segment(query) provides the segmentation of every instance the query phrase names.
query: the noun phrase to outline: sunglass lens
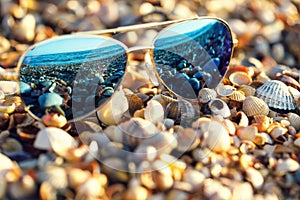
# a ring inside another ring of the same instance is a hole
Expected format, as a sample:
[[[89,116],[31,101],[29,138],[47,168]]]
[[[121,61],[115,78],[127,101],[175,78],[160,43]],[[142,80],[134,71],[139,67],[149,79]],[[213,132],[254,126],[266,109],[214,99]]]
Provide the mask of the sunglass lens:
[[[231,32],[228,26],[220,20],[206,18],[208,19],[199,19],[181,23],[170,27],[160,32],[154,43],[154,48],[153,55],[156,68],[160,77],[167,87],[179,95],[186,98],[192,99],[197,98],[198,91],[203,87],[207,87],[212,88],[216,87],[221,80],[228,67],[231,56],[233,45]]]
[[[40,118],[46,112],[54,111],[64,113],[69,120],[76,118],[82,117],[94,111],[112,95],[119,84],[125,71],[127,58],[125,47],[118,42],[109,38],[104,37],[84,36],[63,36],[55,39],[51,39],[41,43],[28,50],[20,64],[20,92],[23,100],[33,114]]]

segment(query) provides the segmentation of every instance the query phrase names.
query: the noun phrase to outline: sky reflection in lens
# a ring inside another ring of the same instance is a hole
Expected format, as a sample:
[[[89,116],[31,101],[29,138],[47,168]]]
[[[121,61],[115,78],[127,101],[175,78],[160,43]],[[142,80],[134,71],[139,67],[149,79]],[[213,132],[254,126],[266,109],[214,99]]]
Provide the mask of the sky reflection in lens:
[[[198,91],[203,87],[215,88],[222,78],[228,67],[233,46],[231,33],[228,27],[222,22],[216,19],[199,19],[177,24],[161,32],[154,43],[154,61],[159,75],[165,84],[172,90],[179,95],[183,97],[192,99],[197,98]]]
[[[113,92],[118,86],[122,78],[125,71],[127,57],[125,47],[116,41],[103,37],[86,36],[82,37],[74,36],[67,37],[60,37],[56,39],[51,39],[36,46],[26,54],[21,65],[20,74],[20,81],[24,82],[31,85],[32,89],[30,93],[21,94],[25,104],[32,105],[31,111],[39,117],[43,115],[45,110],[41,108],[41,104],[38,101],[39,96],[45,93],[57,93],[66,100],[60,107],[65,113],[68,119],[80,117],[94,110],[107,100]],[[47,109],[54,110],[52,107]]]

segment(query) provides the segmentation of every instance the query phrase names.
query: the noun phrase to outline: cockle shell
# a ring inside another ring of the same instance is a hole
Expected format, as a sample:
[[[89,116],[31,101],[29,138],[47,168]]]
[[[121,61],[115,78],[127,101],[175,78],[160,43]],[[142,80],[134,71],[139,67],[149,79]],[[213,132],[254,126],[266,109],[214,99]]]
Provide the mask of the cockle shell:
[[[258,98],[253,96],[249,96],[248,98],[247,96],[243,103],[243,108],[242,108],[246,115],[248,116],[263,115],[267,115],[269,112],[269,108],[267,104],[262,100]]]
[[[293,98],[289,91],[287,86],[282,82],[277,80],[273,80],[265,83],[256,90],[256,96],[264,101],[269,107],[284,110],[294,110],[295,106],[293,102]]]
[[[244,101],[246,97],[245,96],[245,95],[241,93],[243,92],[238,91],[233,91],[233,93],[232,94],[228,96],[230,100],[231,100],[235,101],[240,102]]]
[[[290,125],[294,127],[296,130],[300,130],[300,116],[294,113],[288,113],[288,119],[290,123]]]
[[[256,89],[248,85],[243,85],[241,86],[240,86],[238,90],[243,92],[245,96],[254,96],[256,91]]]
[[[237,85],[238,86],[243,85],[247,85],[251,83],[252,82],[252,78],[247,73],[239,71],[237,71],[235,72],[231,74],[230,73],[229,79],[233,85]]]
[[[200,103],[206,103],[213,99],[215,99],[217,96],[217,94],[215,90],[213,89],[207,88],[203,88],[199,91],[198,95],[198,99]]]

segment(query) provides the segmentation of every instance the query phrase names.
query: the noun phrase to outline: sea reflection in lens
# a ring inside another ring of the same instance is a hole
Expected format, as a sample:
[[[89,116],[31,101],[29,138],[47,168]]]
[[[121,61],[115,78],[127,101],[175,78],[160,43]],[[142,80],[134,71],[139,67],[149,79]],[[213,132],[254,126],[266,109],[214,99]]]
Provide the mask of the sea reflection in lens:
[[[62,113],[66,115],[67,119],[79,118],[88,114],[96,109],[110,97],[118,86],[124,74],[126,66],[126,47],[120,43],[109,38],[97,36],[66,36],[55,39],[51,39],[41,43],[29,50],[22,61],[20,71],[20,86],[29,85],[31,89],[21,90],[21,96],[26,105],[29,106],[31,112],[39,118],[47,112],[53,111]]]
[[[157,71],[160,77],[169,89],[170,89],[180,96],[191,99],[195,99],[200,89],[204,87],[215,88],[221,80],[228,67],[231,56],[233,45],[231,32],[228,26],[220,20],[206,18],[208,19],[202,19],[194,20],[177,24],[161,32],[158,36],[154,43],[154,47],[153,56]]]

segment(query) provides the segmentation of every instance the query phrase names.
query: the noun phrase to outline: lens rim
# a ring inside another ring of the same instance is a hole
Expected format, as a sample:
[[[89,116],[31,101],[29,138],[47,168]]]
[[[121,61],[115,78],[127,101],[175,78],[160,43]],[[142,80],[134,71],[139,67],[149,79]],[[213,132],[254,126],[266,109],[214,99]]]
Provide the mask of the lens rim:
[[[190,19],[189,20],[176,23],[170,25],[162,29],[154,38],[152,42],[152,47],[150,51],[151,59],[152,64],[153,62],[153,69],[155,73],[155,74],[158,78],[159,82],[161,82],[164,87],[169,91],[178,97],[181,98],[192,101],[196,99],[191,99],[184,97],[183,97],[175,92],[171,89],[168,86],[161,77],[156,69],[156,63],[154,59],[155,42],[159,39],[161,35],[168,31],[173,27],[192,21],[203,20],[215,20],[221,23],[226,26],[226,27],[229,31],[229,32],[231,39],[231,50],[229,60],[229,64],[231,60],[233,55],[234,49],[236,45],[235,41],[233,38],[233,32],[231,28],[228,23],[224,20],[220,18],[216,17],[206,16],[201,16],[201,17]],[[228,72],[229,65],[228,65],[223,77],[225,77],[227,70]],[[222,81],[222,78],[220,82],[219,85]],[[195,95],[196,97],[199,95]]]
[[[19,87],[20,87],[20,73],[22,66],[24,60],[28,53],[32,50],[38,46],[53,42],[60,40],[67,39],[71,38],[76,40],[76,38],[86,38],[105,39],[111,41],[123,48],[126,58],[126,63],[125,67],[124,74],[126,73],[128,69],[127,64],[128,66],[128,47],[123,43],[113,38],[101,35],[94,35],[88,34],[78,35],[74,35],[70,34],[72,35],[62,35],[53,37],[42,41],[30,46],[26,50],[22,55],[18,61],[17,65],[16,70],[18,74],[17,81],[16,81]],[[95,109],[81,116],[76,117],[68,120],[69,123],[77,121],[79,121],[90,116],[95,113],[99,110],[106,104],[109,102],[114,94],[108,98],[105,102]],[[37,116],[30,110],[30,109],[26,109],[31,117],[39,121],[42,120]],[[118,90],[122,83],[122,81],[124,77],[124,75],[123,75],[120,80],[119,85],[115,88],[113,89]],[[22,96],[19,88],[19,94],[22,99]],[[23,101],[26,107],[28,106]]]

